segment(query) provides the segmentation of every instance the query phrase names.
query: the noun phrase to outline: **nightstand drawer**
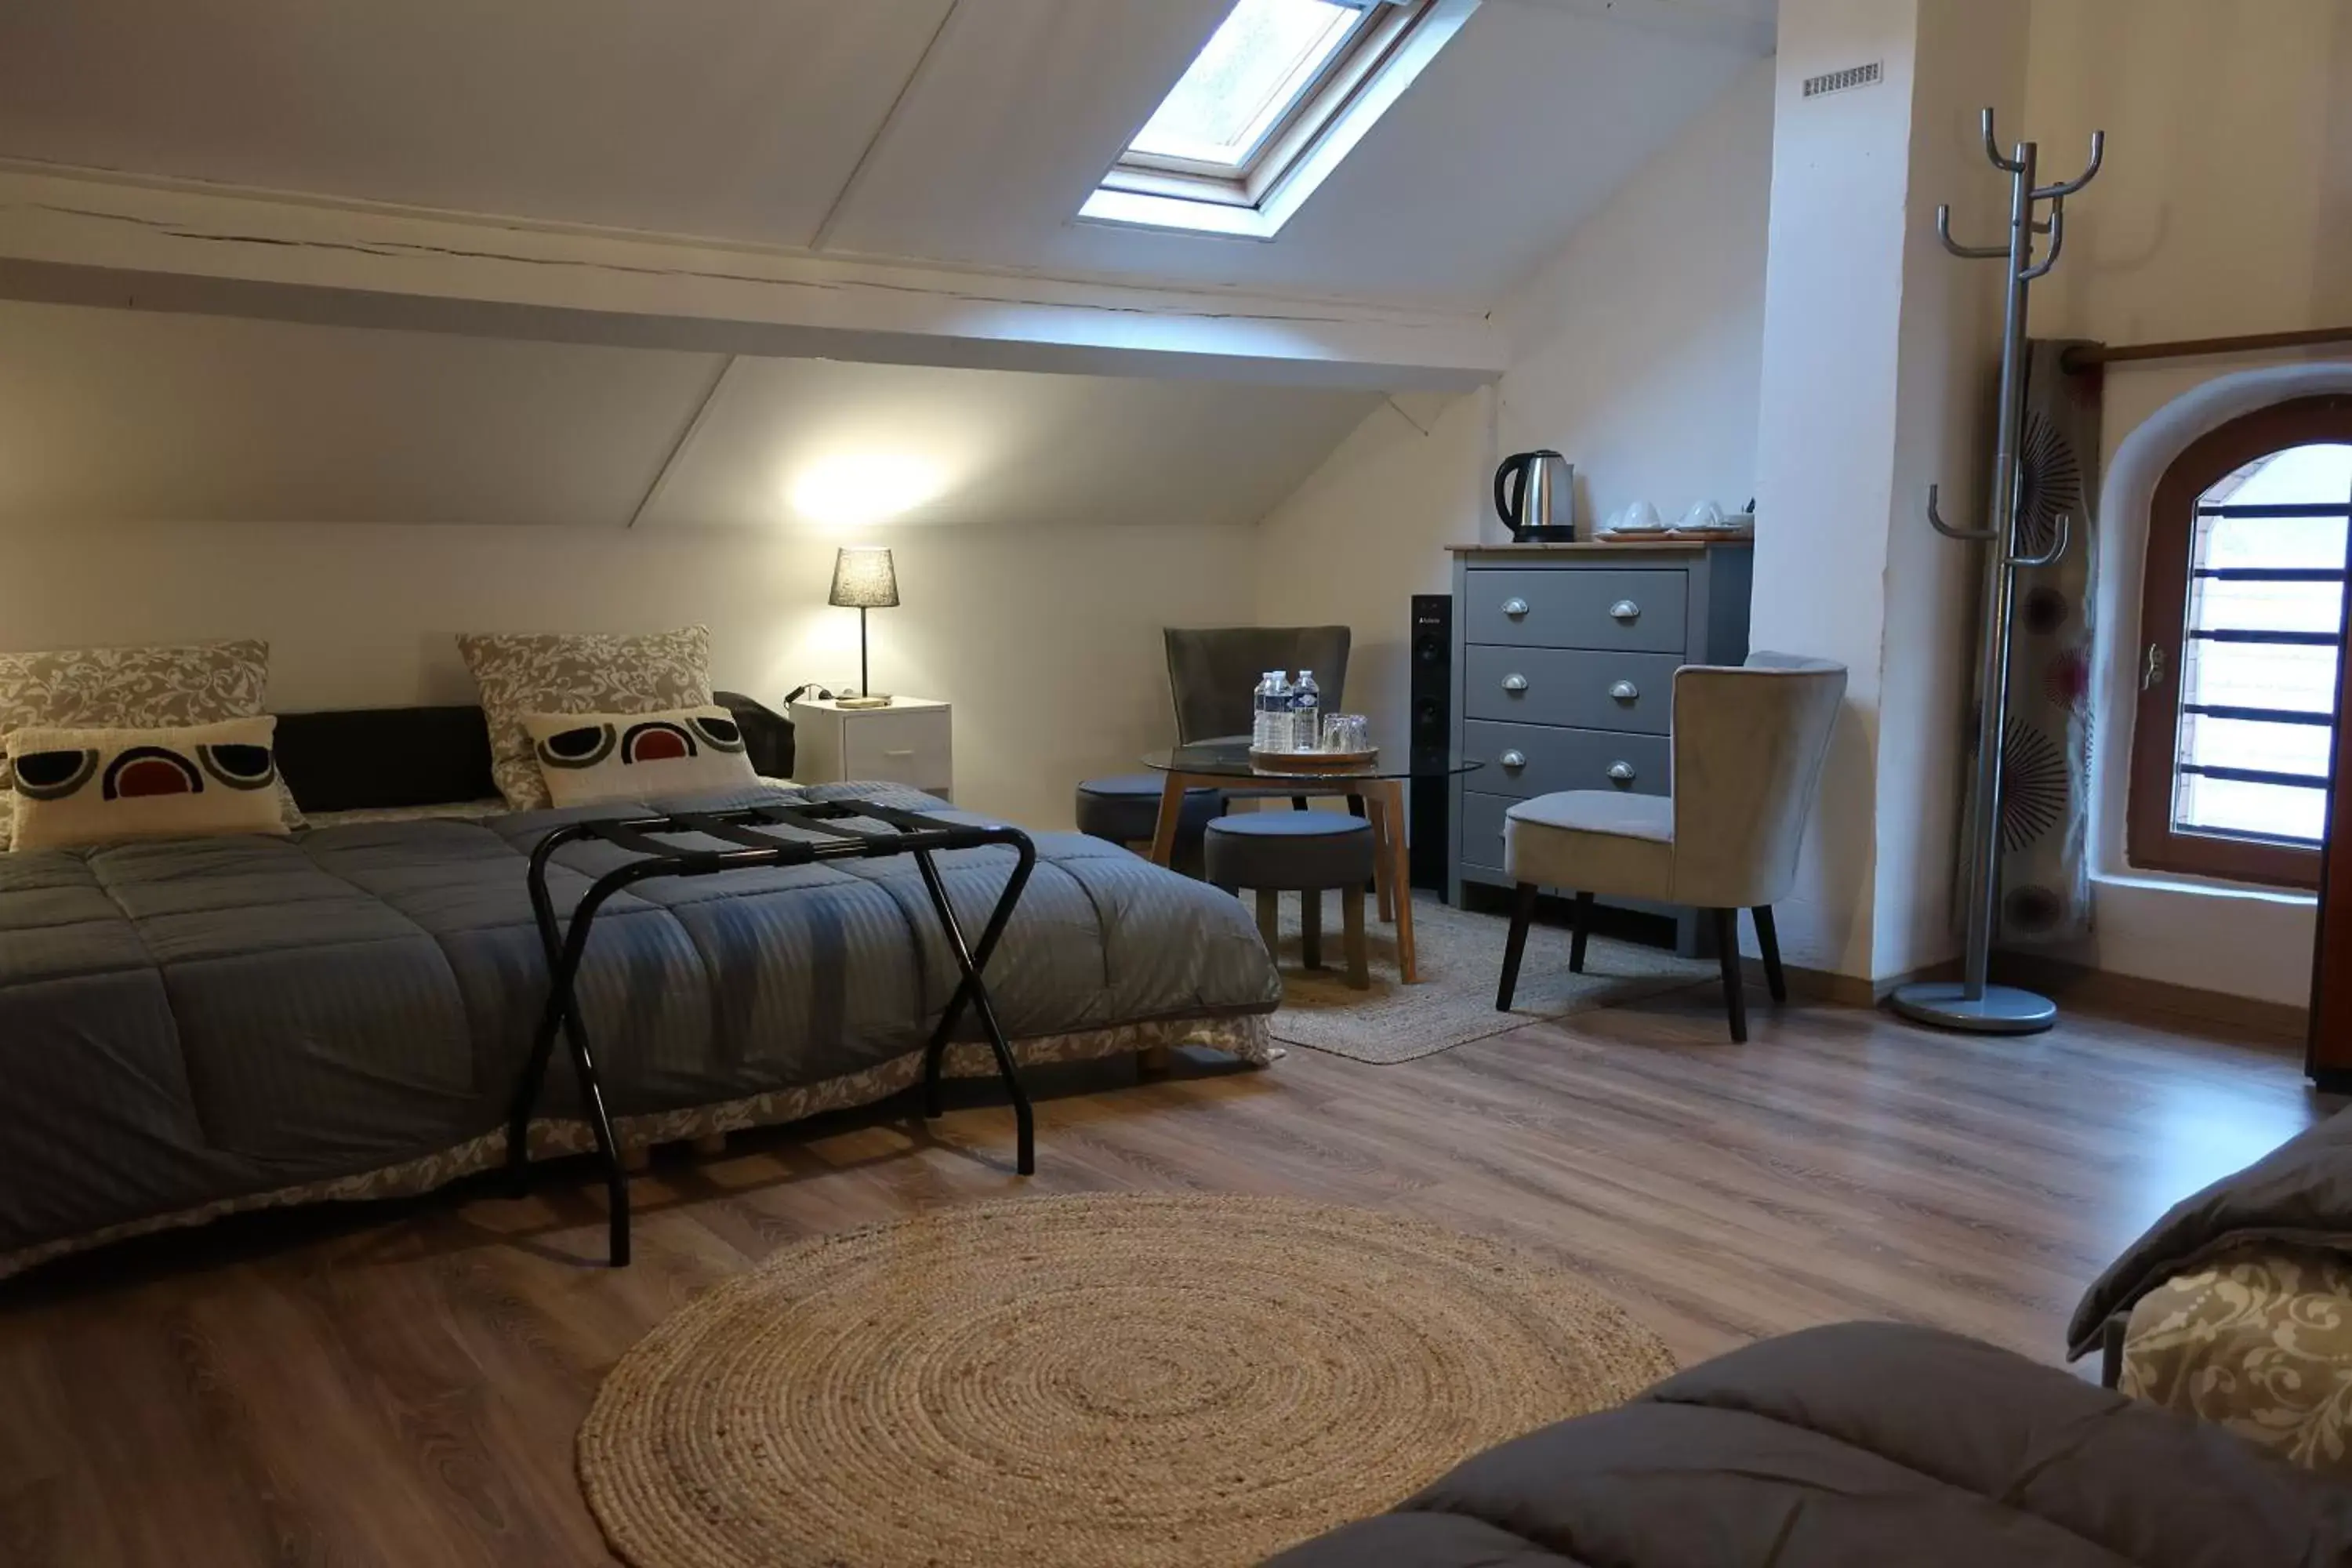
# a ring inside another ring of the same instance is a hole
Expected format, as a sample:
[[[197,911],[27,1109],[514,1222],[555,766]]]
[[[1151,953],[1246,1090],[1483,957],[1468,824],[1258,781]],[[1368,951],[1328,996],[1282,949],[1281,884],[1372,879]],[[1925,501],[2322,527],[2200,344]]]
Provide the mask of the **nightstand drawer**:
[[[845,725],[843,771],[847,779],[888,781],[929,788],[946,786],[952,774],[948,711],[937,709],[899,712],[886,710],[856,714]]]
[[[1464,710],[1465,718],[1664,735],[1671,729],[1674,674],[1684,661],[1675,654],[1619,653],[1594,650],[1472,646],[1465,651]]]
[[[1669,794],[1671,779],[1671,740],[1666,736],[1470,721],[1465,726],[1463,758],[1484,764],[1467,781],[1480,794],[1524,798],[1559,792],[1614,790],[1641,795]]]
[[[1681,653],[1685,648],[1688,573],[1671,569],[1475,569],[1465,572],[1465,639],[1467,643]]]

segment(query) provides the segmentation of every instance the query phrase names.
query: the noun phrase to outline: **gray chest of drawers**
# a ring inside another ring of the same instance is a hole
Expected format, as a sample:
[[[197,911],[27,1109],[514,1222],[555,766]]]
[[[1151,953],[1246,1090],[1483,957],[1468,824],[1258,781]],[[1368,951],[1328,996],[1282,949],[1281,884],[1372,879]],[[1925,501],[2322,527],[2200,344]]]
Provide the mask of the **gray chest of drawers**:
[[[1747,543],[1662,543],[1645,546],[1606,544],[1464,547],[1454,551],[1453,748],[1458,757],[1482,765],[1453,781],[1449,895],[1458,904],[1465,883],[1507,887],[1502,851],[1503,815],[1515,801],[1559,791],[1593,790],[1670,794],[1673,672],[1682,664],[1740,664],[1748,654],[1751,552]],[[1696,950],[1697,917],[1675,910],[1682,947]]]

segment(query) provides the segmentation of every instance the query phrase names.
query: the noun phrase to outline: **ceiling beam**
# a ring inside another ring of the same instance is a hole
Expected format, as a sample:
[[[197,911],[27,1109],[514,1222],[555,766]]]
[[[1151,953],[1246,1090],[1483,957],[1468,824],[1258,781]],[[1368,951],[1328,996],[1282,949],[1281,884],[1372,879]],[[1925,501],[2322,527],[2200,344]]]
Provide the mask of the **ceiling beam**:
[[[0,161],[0,298],[756,355],[1216,379],[1389,390],[1461,390],[1496,379],[1505,350],[1486,316],[1198,288],[1181,289],[866,258],[320,199]]]

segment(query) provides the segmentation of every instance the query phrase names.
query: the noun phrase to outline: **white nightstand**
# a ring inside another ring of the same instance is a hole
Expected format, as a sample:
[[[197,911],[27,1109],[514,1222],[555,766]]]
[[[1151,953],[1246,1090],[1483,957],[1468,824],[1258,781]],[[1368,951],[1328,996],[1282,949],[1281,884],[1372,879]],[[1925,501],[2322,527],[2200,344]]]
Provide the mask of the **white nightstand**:
[[[845,709],[832,700],[794,700],[789,713],[795,725],[795,781],[807,784],[872,780],[904,784],[946,799],[952,800],[951,708],[947,702],[899,697],[884,709]]]

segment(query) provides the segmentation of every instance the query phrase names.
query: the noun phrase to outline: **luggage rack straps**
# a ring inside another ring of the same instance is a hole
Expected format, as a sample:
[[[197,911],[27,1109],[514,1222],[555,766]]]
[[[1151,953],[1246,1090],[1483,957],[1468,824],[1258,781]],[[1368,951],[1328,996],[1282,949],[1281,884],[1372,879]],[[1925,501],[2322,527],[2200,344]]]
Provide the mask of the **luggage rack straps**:
[[[528,1128],[559,1032],[568,1043],[607,1186],[610,1258],[614,1267],[626,1267],[630,1252],[628,1189],[578,996],[578,977],[595,918],[613,895],[637,883],[664,877],[701,877],[730,870],[807,865],[819,860],[913,856],[961,978],[923,1051],[922,1089],[925,1117],[940,1114],[940,1079],[950,1039],[966,1009],[977,1016],[1015,1113],[1018,1173],[1034,1172],[1034,1115],[1005,1035],[982,976],[1035,868],[1035,847],[1027,833],[1005,824],[952,822],[876,802],[851,800],[764,805],[624,819],[593,819],[566,824],[541,837],[529,857],[528,890],[549,973],[548,994],[530,1056],[510,1100],[507,1133],[508,1167],[518,1192],[528,1184]],[[967,942],[933,855],[992,846],[1014,848],[1017,858],[976,944]],[[572,910],[567,931],[547,887],[549,868],[558,848],[591,838],[609,843],[635,857],[598,876]],[[689,847],[662,840],[688,834],[719,840],[730,848]],[[865,832],[838,826],[852,819],[877,822],[893,832]],[[813,837],[785,837],[761,831],[781,826]]]

